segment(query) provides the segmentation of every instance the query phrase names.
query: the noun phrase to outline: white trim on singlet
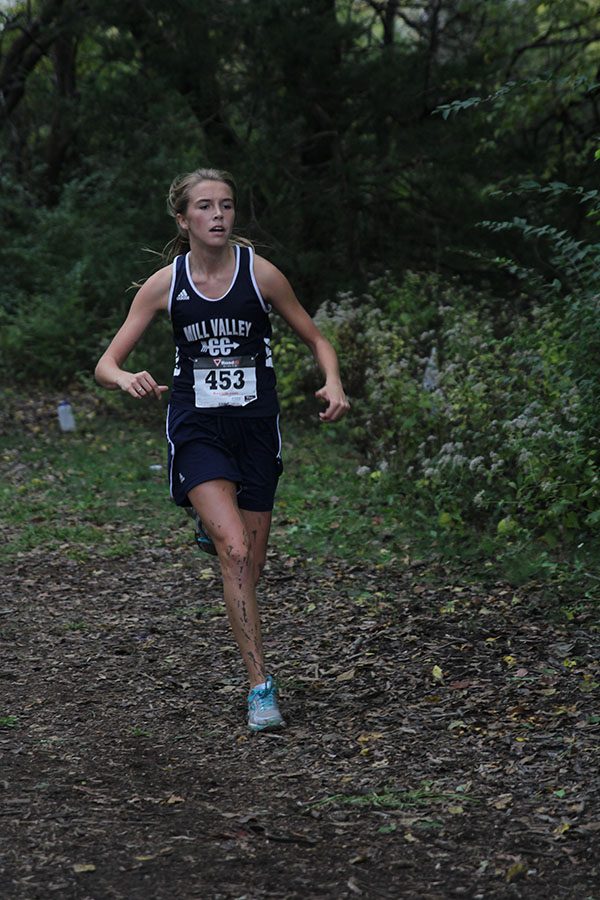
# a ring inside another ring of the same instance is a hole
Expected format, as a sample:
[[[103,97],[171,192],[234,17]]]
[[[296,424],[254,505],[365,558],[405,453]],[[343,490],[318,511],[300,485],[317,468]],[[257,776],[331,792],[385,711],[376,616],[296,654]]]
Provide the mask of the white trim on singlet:
[[[258,298],[265,313],[270,313],[272,308],[265,300],[259,288],[254,271],[254,263],[255,253],[253,247],[248,247],[250,256],[249,261],[249,269],[252,282]]]
[[[176,256],[172,263],[172,270],[170,286],[169,290],[168,303],[167,310],[169,318],[171,318],[172,307],[175,284],[176,276],[176,263],[179,256]]]
[[[236,281],[239,272],[240,262],[240,250],[239,245],[234,245],[234,249],[236,258],[234,273],[230,284],[225,292],[221,297],[215,298],[208,297],[201,292],[195,285],[190,272],[189,263],[191,252],[188,252],[185,258],[185,268],[189,284],[197,295],[204,300],[210,302],[219,302],[226,298],[232,289]]]

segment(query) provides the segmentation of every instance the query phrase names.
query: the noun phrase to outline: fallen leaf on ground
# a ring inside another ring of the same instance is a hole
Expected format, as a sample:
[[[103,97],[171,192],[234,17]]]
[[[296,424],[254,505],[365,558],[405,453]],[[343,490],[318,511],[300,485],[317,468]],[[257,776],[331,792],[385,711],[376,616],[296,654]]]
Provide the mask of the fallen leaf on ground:
[[[527,865],[523,862],[517,862],[509,867],[506,873],[506,881],[510,882],[516,878],[526,873],[527,869]]]

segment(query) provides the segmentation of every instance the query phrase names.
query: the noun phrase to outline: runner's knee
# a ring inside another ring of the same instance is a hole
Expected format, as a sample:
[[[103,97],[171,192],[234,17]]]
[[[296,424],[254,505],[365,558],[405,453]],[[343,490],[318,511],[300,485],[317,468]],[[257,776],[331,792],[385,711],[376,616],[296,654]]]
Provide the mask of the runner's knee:
[[[228,573],[236,577],[243,577],[248,573],[253,571],[253,556],[251,546],[246,534],[242,533],[234,538],[227,536],[219,539],[215,539],[215,544],[223,571]]]

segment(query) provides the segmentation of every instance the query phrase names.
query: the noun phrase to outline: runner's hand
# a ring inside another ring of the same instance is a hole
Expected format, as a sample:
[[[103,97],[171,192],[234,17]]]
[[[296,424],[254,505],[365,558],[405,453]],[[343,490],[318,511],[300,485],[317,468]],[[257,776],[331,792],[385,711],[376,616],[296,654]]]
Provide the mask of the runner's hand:
[[[347,413],[350,408],[350,404],[343,390],[341,383],[327,384],[322,388],[315,392],[315,397],[327,403],[327,408],[319,414],[321,421],[326,422],[334,422],[338,420]]]
[[[162,393],[168,390],[168,386],[158,384],[147,370],[136,373],[123,372],[116,381],[118,387],[136,399],[142,399],[147,396],[153,396],[160,399]]]

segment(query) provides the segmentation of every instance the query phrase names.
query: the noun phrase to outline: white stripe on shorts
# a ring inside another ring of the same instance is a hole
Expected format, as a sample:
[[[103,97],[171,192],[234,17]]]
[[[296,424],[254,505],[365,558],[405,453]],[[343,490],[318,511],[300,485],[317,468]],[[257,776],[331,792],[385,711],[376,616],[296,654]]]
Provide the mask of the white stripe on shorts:
[[[175,447],[170,437],[169,430],[169,420],[171,408],[169,403],[166,418],[166,437],[170,450],[170,463],[168,476],[169,480],[169,488],[171,499],[174,499],[173,480],[173,471],[175,455]]]

